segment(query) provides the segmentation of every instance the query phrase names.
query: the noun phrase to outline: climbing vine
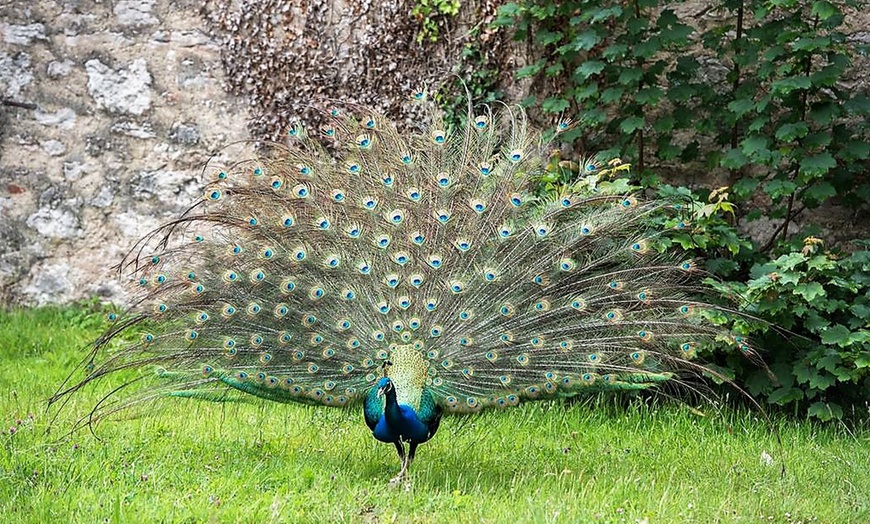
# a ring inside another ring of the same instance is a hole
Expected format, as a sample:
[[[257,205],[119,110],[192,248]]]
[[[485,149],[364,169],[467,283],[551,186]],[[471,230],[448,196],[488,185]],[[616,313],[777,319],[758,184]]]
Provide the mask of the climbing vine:
[[[850,411],[843,407],[870,400],[870,343],[866,243],[859,242],[826,248],[811,225],[797,236],[793,223],[806,211],[823,205],[849,209],[854,225],[870,223],[870,95],[866,86],[867,43],[851,20],[868,19],[855,0],[714,0],[701,5],[659,0],[572,0],[524,0],[503,4],[493,25],[512,30],[516,38],[533,44],[535,60],[515,73],[517,78],[532,80],[537,87],[527,103],[547,113],[577,115],[579,122],[573,137],[582,149],[620,157],[634,164],[635,181],[664,197],[687,201],[691,210],[712,209],[711,213],[695,216],[670,241],[705,258],[708,270],[728,280],[710,280],[725,297],[738,300],[746,310],[790,331],[785,335],[770,329],[771,323],[748,323],[742,328],[772,350],[767,354],[778,384],[755,368],[723,356],[723,370],[775,404],[791,405],[821,419],[838,418]],[[674,172],[687,173],[704,172],[704,182],[729,188],[694,192],[661,184]],[[759,202],[776,226],[753,244],[736,227],[762,217]],[[738,204],[726,210],[709,207],[732,199]],[[841,239],[847,224],[841,223],[831,231]]]
[[[583,0],[567,2],[543,1],[513,2],[501,7],[495,25],[515,28],[515,37],[534,41],[539,59],[517,71],[517,78],[551,78],[557,89],[545,97],[538,96],[530,100],[546,112],[579,115],[581,122],[576,134],[588,142],[583,146],[629,159],[648,184],[656,182],[671,166],[694,164],[698,169],[719,170],[738,198],[747,199],[758,190],[773,203],[773,217],[783,219],[780,227],[761,248],[764,252],[786,237],[789,223],[805,209],[815,207],[833,198],[855,208],[870,199],[870,180],[866,175],[870,150],[870,99],[866,90],[849,90],[866,59],[867,46],[849,35],[846,13],[858,7],[853,0],[726,0],[710,4],[705,11],[717,11],[722,21],[702,28],[691,15],[679,16],[673,4],[657,0],[609,1]]]
[[[437,42],[439,35],[439,29],[443,28],[446,18],[458,15],[461,5],[459,0],[415,0],[415,4],[411,12],[421,27],[416,37],[417,42],[421,42],[425,40],[432,42]]]

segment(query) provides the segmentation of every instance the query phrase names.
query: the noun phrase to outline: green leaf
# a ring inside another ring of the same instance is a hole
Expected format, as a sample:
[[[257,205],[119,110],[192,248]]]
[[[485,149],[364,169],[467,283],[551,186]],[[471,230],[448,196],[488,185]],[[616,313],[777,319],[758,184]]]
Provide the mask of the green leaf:
[[[497,18],[493,21],[493,25],[500,27],[510,26],[516,24],[516,17],[520,16],[521,12],[521,8],[517,3],[509,2],[499,7],[497,13]]]
[[[808,409],[808,414],[823,421],[829,421],[835,419],[841,419],[843,415],[842,409],[838,404],[831,402],[814,402]]]
[[[619,101],[624,93],[624,89],[620,87],[611,87],[604,90],[601,94],[601,101],[604,103],[611,103]]]
[[[747,131],[755,133],[760,131],[764,129],[770,119],[766,116],[763,115],[753,119],[747,127]]]
[[[816,71],[809,76],[813,86],[818,87],[833,87],[841,78],[845,68],[837,64],[830,64]]]
[[[870,320],[870,307],[864,304],[852,304],[849,309],[852,314],[856,316],[860,320],[865,322]]]
[[[613,61],[624,56],[628,49],[627,45],[624,44],[614,43],[605,48],[601,53],[602,58],[604,58],[610,61]]]
[[[792,48],[797,51],[814,51],[818,49],[827,48],[831,43],[830,37],[805,37],[803,38],[799,38],[792,43]]]
[[[596,29],[590,29],[576,34],[572,40],[572,46],[575,51],[587,51],[592,49],[602,41],[601,37]]]
[[[822,181],[813,185],[806,190],[804,194],[804,199],[820,203],[836,196],[837,192],[833,185],[826,181]]]
[[[642,34],[646,32],[649,26],[649,19],[643,16],[639,17],[631,16],[626,23],[626,28],[629,34],[638,38]]]
[[[825,329],[830,325],[830,321],[825,318],[814,311],[810,311],[807,316],[806,320],[804,322],[804,326],[812,332],[815,333],[819,333]]]
[[[777,129],[775,136],[778,140],[789,142],[805,136],[809,132],[809,128],[806,123],[802,122],[796,122],[798,123],[786,124]]]
[[[620,130],[625,134],[631,134],[638,129],[642,129],[644,126],[644,120],[642,117],[635,116],[624,119],[620,124]]]
[[[754,16],[756,20],[761,20],[767,17],[767,15],[771,12],[773,7],[773,3],[768,4],[757,4],[752,6]]]
[[[563,71],[564,67],[562,62],[558,62],[549,66],[545,70],[545,75],[549,77],[556,76]]]
[[[829,373],[825,372],[822,372],[810,377],[809,383],[808,383],[811,389],[824,390],[828,388],[837,382],[836,377]]]
[[[791,286],[795,286],[799,284],[802,276],[802,274],[797,272],[783,272],[778,274],[778,282],[780,285]],[[797,307],[797,305],[793,305],[792,307]]]
[[[606,112],[600,108],[597,107],[590,109],[581,115],[580,121],[591,125],[600,124],[608,121],[608,116]]]
[[[667,8],[662,10],[656,22],[657,27],[661,28],[665,28],[673,25],[679,23],[679,19],[676,14],[674,10]]]
[[[677,146],[669,142],[669,137],[664,136],[658,143],[656,154],[657,158],[664,160],[670,160],[678,157],[682,150]]]
[[[781,56],[786,54],[786,50],[784,46],[780,45],[775,45],[768,48],[763,52],[762,57],[766,62],[772,62],[776,60]]]
[[[543,101],[541,105],[542,109],[547,112],[552,113],[561,113],[570,107],[569,101],[562,98],[551,97]]]
[[[814,270],[825,271],[834,267],[836,263],[823,253],[819,255],[815,255],[811,257],[807,260],[807,269]]]
[[[787,95],[795,90],[807,89],[811,86],[811,82],[809,76],[797,76],[775,81],[771,83],[771,90],[782,95]]]
[[[744,177],[739,179],[733,184],[732,189],[735,194],[743,198],[748,198],[757,188],[759,184],[759,180],[751,177]]]
[[[802,283],[795,286],[794,293],[800,295],[807,301],[811,302],[817,298],[825,296],[825,289],[817,282],[808,282],[806,283]]]
[[[508,2],[498,8],[498,14],[505,16],[518,16],[521,12],[521,8],[517,3],[513,2]]]
[[[553,32],[545,29],[539,29],[535,35],[535,39],[536,43],[542,46],[545,46],[557,43],[562,39],[563,35],[562,33],[557,31]]]
[[[832,353],[820,358],[817,362],[817,367],[824,369],[830,372],[835,372],[837,368],[843,361],[842,357],[836,353]]]
[[[619,84],[626,85],[635,84],[639,82],[642,78],[643,74],[643,70],[640,68],[632,68],[628,69],[624,69],[620,74],[617,81]]]
[[[576,68],[575,73],[575,77],[584,80],[588,79],[591,76],[599,73],[605,69],[605,63],[598,61],[592,60],[585,62]]]
[[[833,138],[829,131],[825,130],[826,131],[814,132],[809,133],[804,137],[802,145],[805,150],[822,149],[827,148]]]
[[[679,84],[671,87],[666,93],[668,99],[674,102],[686,102],[699,94],[699,89],[692,85],[686,84]]]
[[[590,98],[598,94],[598,83],[589,83],[581,86],[575,91],[574,96],[575,100],[580,101]]]
[[[836,345],[843,347],[849,345],[851,332],[846,327],[841,324],[837,324],[830,327],[823,331],[821,335],[821,339],[824,344],[831,345]]]
[[[820,102],[812,105],[808,114],[809,118],[821,125],[826,125],[830,124],[840,111],[836,104],[829,102]]]
[[[673,130],[675,122],[675,118],[671,115],[665,115],[655,121],[653,125],[654,130],[661,133],[665,133]]]
[[[590,22],[596,23],[620,16],[623,11],[621,6],[616,5],[606,8],[597,9],[595,13],[591,18]]]
[[[818,375],[818,370],[810,366],[808,361],[804,359],[797,359],[793,367],[793,373],[799,383],[804,384],[808,383],[811,380]]]
[[[858,93],[848,100],[843,104],[844,110],[855,115],[870,115],[870,96]]]
[[[828,1],[823,0],[812,3],[811,12],[814,16],[818,16],[820,20],[826,20],[840,13],[839,9]]]
[[[663,43],[668,44],[679,44],[686,45],[694,30],[691,26],[682,24],[675,24],[670,27],[661,31],[660,34]]]
[[[720,165],[725,168],[730,169],[739,169],[750,163],[749,160],[743,152],[738,148],[733,148],[727,150],[720,160]]]
[[[783,271],[790,271],[807,261],[807,257],[799,252],[794,252],[782,255],[775,260],[775,262],[778,268]]]
[[[796,400],[801,400],[804,396],[803,392],[800,389],[792,387],[781,387],[773,391],[768,397],[768,403],[775,404],[784,405],[792,402]]]
[[[826,151],[821,153],[801,159],[799,170],[799,174],[807,176],[819,176],[823,175],[837,166],[836,161],[830,153]]]
[[[646,60],[651,58],[661,51],[662,48],[660,40],[658,37],[653,36],[648,38],[648,40],[639,42],[633,46],[632,53],[636,58]]]
[[[747,113],[755,109],[755,102],[750,99],[738,99],[728,103],[727,108],[734,114],[738,117],[742,117]]]
[[[640,103],[646,105],[653,104],[659,102],[663,95],[663,90],[656,86],[649,87],[646,87],[637,91],[635,95],[635,100]]]
[[[547,62],[543,59],[538,61],[533,64],[520,68],[516,73],[516,78],[520,79],[534,76],[542,70],[545,66]]]
[[[839,156],[845,160],[865,160],[870,158],[870,143],[856,140],[851,140],[846,142]]]
[[[680,158],[681,161],[687,164],[698,160],[701,152],[701,146],[698,140],[693,140],[684,146]],[[705,161],[707,166],[711,167],[714,166],[718,166],[720,154],[716,152],[710,152],[706,157]]]
[[[768,156],[765,154],[769,153],[767,137],[760,135],[752,135],[741,141],[741,150],[750,158],[758,156]]]

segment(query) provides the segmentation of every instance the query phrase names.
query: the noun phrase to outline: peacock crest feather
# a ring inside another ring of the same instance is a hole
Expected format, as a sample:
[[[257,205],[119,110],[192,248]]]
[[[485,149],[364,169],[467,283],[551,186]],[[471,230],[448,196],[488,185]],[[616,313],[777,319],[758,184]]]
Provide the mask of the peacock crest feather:
[[[104,415],[138,402],[165,395],[216,399],[229,388],[269,400],[335,406],[364,404],[366,419],[378,439],[394,439],[406,471],[417,444],[431,437],[443,412],[468,413],[541,399],[572,396],[595,391],[644,389],[685,373],[700,373],[707,368],[692,360],[699,348],[718,339],[729,340],[750,358],[758,359],[747,343],[708,321],[701,312],[714,308],[698,299],[697,266],[690,260],[679,260],[665,250],[649,217],[670,209],[670,203],[641,201],[605,179],[625,166],[595,158],[574,165],[578,181],[555,195],[541,196],[534,183],[555,163],[539,133],[529,126],[521,109],[483,107],[460,128],[450,128],[435,114],[415,134],[404,134],[382,117],[359,107],[329,113],[322,129],[308,129],[298,123],[288,131],[288,144],[269,156],[218,169],[203,196],[188,212],[142,238],[119,267],[136,289],[136,303],[127,313],[110,315],[111,326],[87,358],[82,381],[62,387],[55,400],[117,370],[153,366],[160,371],[145,378],[133,394],[99,405],[94,415]],[[110,341],[137,332],[136,341],[110,350]],[[403,443],[413,446],[406,461]],[[419,420],[432,431],[419,432]]]

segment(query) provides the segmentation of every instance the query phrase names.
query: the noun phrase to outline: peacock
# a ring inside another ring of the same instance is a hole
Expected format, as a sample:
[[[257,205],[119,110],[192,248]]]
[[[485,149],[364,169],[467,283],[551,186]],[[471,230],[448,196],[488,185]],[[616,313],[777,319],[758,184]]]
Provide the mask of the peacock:
[[[512,106],[470,106],[463,121],[451,124],[433,110],[405,132],[376,111],[349,105],[323,113],[323,125],[311,129],[296,121],[289,127],[286,140],[261,157],[217,167],[201,198],[184,213],[139,240],[117,267],[133,289],[134,303],[127,311],[108,314],[109,328],[50,401],[56,402],[120,370],[147,369],[112,390],[81,422],[91,422],[123,409],[165,396],[221,401],[231,394],[278,402],[360,409],[375,439],[395,446],[401,465],[394,482],[405,478],[419,446],[435,436],[443,415],[476,413],[543,399],[565,398],[597,392],[642,390],[713,371],[694,357],[715,341],[731,344],[742,354],[760,363],[748,341],[717,324],[710,313],[729,311],[705,302],[698,263],[670,253],[663,239],[668,228],[685,226],[678,203],[640,200],[616,174],[627,165],[595,156],[568,167],[570,182],[545,189],[540,181],[563,163],[548,148],[572,123],[563,121],[547,132],[534,129],[523,110]]]

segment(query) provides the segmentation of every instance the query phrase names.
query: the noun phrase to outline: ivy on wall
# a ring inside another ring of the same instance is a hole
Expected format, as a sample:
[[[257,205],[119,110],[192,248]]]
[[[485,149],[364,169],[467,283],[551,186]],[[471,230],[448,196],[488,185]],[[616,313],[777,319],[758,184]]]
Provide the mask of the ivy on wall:
[[[700,28],[691,14],[677,15],[678,4],[656,0],[611,1],[583,0],[567,2],[539,1],[505,3],[495,25],[516,28],[515,38],[531,39],[539,51],[539,60],[517,71],[517,77],[559,78],[560,89],[546,97],[529,100],[546,112],[578,115],[583,123],[575,132],[590,142],[585,146],[630,159],[641,177],[660,177],[671,165],[697,162],[701,168],[727,170],[736,197],[747,198],[758,189],[773,201],[773,217],[784,219],[781,227],[762,249],[769,250],[776,239],[784,239],[788,223],[806,207],[815,207],[833,198],[847,205],[858,206],[870,199],[870,179],[866,176],[870,154],[870,101],[867,91],[850,89],[860,63],[866,64],[866,47],[847,35],[846,11],[858,6],[854,1],[758,0],[725,0],[708,6],[720,14],[719,22]]]
[[[806,209],[835,203],[870,221],[870,99],[866,85],[867,47],[848,21],[862,14],[855,0],[720,0],[707,3],[701,14],[690,11],[699,5],[651,0],[577,0],[573,1],[529,0],[502,5],[495,26],[513,29],[516,38],[532,42],[538,59],[515,73],[518,78],[545,79],[556,88],[547,93],[536,93],[525,102],[545,112],[580,116],[574,137],[584,150],[596,150],[631,161],[643,187],[654,188],[658,196],[683,200],[694,217],[668,240],[706,259],[708,269],[722,278],[708,281],[726,298],[739,301],[747,312],[768,322],[740,322],[738,328],[753,336],[764,349],[777,381],[728,354],[714,356],[724,372],[774,404],[785,405],[825,420],[865,410],[870,400],[870,257],[867,242],[857,241],[843,248],[829,249],[809,231],[797,237],[789,236],[789,224]],[[770,217],[780,219],[777,229],[755,246],[735,228],[736,219],[750,220],[761,216],[760,210],[737,216],[729,198],[739,202],[760,196],[768,203]],[[701,194],[661,184],[673,167],[717,174],[728,186]]]

